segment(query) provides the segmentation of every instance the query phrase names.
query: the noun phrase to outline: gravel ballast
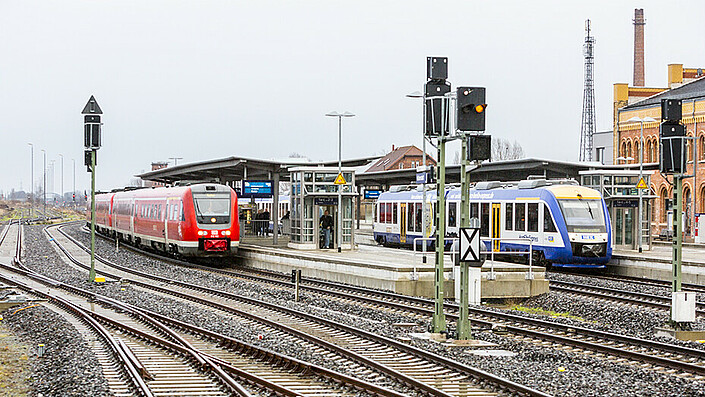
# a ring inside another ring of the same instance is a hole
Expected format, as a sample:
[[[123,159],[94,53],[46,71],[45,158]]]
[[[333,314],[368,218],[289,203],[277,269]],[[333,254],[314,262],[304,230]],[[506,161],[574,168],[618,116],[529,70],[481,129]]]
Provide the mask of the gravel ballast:
[[[593,395],[647,396],[657,395],[703,395],[703,383],[639,368],[626,364],[614,363],[585,355],[517,341],[512,337],[496,335],[488,332],[476,332],[475,337],[498,344],[500,348],[517,354],[512,357],[480,357],[469,354],[467,349],[449,348],[430,342],[414,340],[414,344],[537,389],[560,396]],[[204,285],[316,314],[334,321],[359,327],[391,337],[407,336],[405,332],[390,325],[397,322],[414,322],[418,324],[416,331],[425,329],[426,324],[411,316],[395,314],[328,299],[316,299],[304,292],[302,302],[294,303],[291,291],[178,266],[136,254],[124,249],[115,254],[115,245],[97,238],[97,248],[100,255],[117,263],[195,284]],[[132,301],[143,308],[151,300],[157,303],[154,310],[176,317],[180,315],[189,318],[191,323],[200,318],[208,319],[202,326],[210,329],[215,326],[224,327],[223,332],[236,338],[250,338],[259,332],[233,323],[210,311],[206,315],[201,308],[190,307],[179,301],[167,302],[162,300],[171,298],[140,296],[135,289],[130,288],[127,292],[134,295],[122,294],[122,299]],[[634,328],[630,321],[642,324],[638,329],[645,330],[661,320],[651,318],[649,314],[635,316],[630,312],[616,312],[594,309],[595,318],[621,319],[625,322],[610,328],[613,321],[576,321],[580,325],[604,328],[613,331],[626,333]],[[36,269],[52,277],[62,277],[76,270],[67,271],[61,259],[56,266],[33,265]],[[48,243],[39,228],[26,234],[42,237],[38,239],[27,239],[27,244],[38,244],[47,252]],[[88,239],[77,225],[65,229],[85,244]],[[536,299],[535,305],[548,305],[556,298],[548,294]],[[261,343],[274,350],[280,351],[279,341],[268,341],[266,336]],[[331,363],[313,357],[310,361],[327,367]],[[305,353],[286,350],[287,354],[304,359]],[[569,319],[551,319],[544,316],[540,318],[561,322],[574,321]],[[558,297],[567,301],[562,305],[569,306],[571,297]],[[74,281],[85,284],[83,275]],[[585,305],[581,300],[573,305]],[[534,315],[518,312],[529,317]],[[629,334],[642,336],[639,332]]]
[[[4,325],[28,345],[28,357],[31,371],[28,382],[31,389],[29,396],[112,396],[97,359],[80,334],[63,316],[44,306],[26,307],[25,309],[17,311],[19,307],[12,308],[2,313]],[[39,344],[45,344],[45,351],[41,358],[37,356]]]

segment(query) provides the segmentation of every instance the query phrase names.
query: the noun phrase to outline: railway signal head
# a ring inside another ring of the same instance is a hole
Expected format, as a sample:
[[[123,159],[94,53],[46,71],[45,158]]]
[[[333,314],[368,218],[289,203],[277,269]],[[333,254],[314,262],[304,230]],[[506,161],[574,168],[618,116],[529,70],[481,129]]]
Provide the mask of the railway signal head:
[[[487,105],[485,101],[485,87],[459,87],[457,90],[457,102],[456,123],[458,130],[465,131],[485,131],[485,113]]]

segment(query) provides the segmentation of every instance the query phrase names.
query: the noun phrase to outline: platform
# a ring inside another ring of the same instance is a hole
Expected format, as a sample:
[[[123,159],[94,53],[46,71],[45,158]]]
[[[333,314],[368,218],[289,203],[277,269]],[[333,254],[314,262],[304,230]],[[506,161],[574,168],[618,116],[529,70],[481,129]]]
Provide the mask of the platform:
[[[391,291],[405,295],[434,297],[434,252],[428,253],[427,263],[423,263],[423,258],[409,250],[360,244],[352,251],[319,250],[307,251],[286,248],[286,238],[281,238],[278,245],[274,246],[271,238],[248,237],[242,241],[238,253],[238,263],[244,266],[287,273],[295,269],[301,269],[303,276]],[[545,278],[545,268],[533,266],[533,280],[527,280],[528,266],[510,263],[495,262],[494,266],[495,280],[489,280],[490,264],[488,260],[482,270],[482,299],[501,298],[524,298],[548,292],[548,282]],[[445,262],[445,292],[447,298],[454,298],[454,286],[453,265],[449,256]]]
[[[640,253],[636,250],[614,248],[611,262],[606,266],[611,273],[630,276],[672,281],[672,243],[653,244],[653,249]],[[705,285],[705,246],[698,244],[684,244],[682,248],[682,282],[694,284]]]

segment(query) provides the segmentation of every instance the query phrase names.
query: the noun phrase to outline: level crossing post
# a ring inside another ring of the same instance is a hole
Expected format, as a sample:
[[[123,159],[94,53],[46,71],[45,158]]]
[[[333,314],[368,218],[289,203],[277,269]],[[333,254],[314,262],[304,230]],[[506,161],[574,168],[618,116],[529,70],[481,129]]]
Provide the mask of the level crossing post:
[[[437,180],[436,227],[436,254],[435,279],[435,296],[434,311],[432,325],[432,330],[435,334],[446,330],[446,321],[443,309],[444,297],[444,261],[445,227],[445,137],[442,133],[438,138],[438,166],[436,167],[438,171]]]

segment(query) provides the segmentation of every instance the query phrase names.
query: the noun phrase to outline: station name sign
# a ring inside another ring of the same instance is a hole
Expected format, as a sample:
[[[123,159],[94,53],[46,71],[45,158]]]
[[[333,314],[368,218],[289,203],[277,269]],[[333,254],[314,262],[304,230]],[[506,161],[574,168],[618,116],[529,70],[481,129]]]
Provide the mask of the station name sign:
[[[381,194],[381,190],[365,190],[364,193],[364,199],[375,199],[379,198],[380,194]]]
[[[273,198],[273,180],[244,180],[242,183],[242,188],[240,193],[240,197],[245,198]]]

